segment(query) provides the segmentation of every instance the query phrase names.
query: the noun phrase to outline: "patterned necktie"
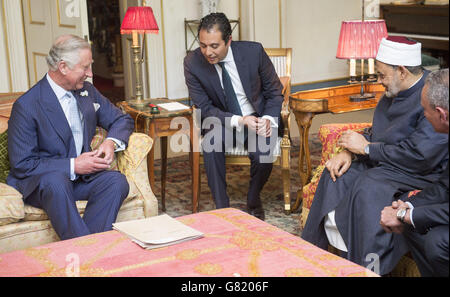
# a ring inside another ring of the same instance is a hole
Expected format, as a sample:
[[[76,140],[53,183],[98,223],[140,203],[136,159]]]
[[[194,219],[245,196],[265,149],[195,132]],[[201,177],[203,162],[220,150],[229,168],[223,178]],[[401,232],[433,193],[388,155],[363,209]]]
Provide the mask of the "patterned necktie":
[[[81,153],[83,142],[83,132],[82,125],[76,99],[74,97],[69,91],[66,95],[69,99],[69,116],[68,114],[70,127],[71,128],[76,148],[77,155],[78,157]]]
[[[222,80],[228,108],[228,111],[234,114],[235,115],[241,115],[242,117],[242,112],[235,92],[232,84],[230,76],[225,67],[225,62],[219,62],[219,64],[222,69]]]

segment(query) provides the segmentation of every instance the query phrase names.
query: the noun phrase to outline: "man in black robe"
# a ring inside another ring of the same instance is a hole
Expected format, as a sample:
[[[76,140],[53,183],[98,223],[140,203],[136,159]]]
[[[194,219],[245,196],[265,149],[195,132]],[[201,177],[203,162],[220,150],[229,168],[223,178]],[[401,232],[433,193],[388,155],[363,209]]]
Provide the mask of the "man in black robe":
[[[448,160],[448,136],[436,133],[431,125],[426,119],[420,103],[420,96],[427,73],[421,69],[421,44],[402,37],[391,37],[382,40],[376,61],[379,78],[386,90],[375,111],[372,126],[362,135],[352,131],[346,131],[338,141],[338,145],[346,149],[326,163],[326,167],[320,179],[305,227],[302,233],[302,238],[324,249],[330,244],[342,251],[346,258],[358,264],[374,269],[379,274],[389,273],[394,267],[391,257],[399,257],[393,253],[378,253],[393,244],[400,247],[394,251],[401,254],[408,250],[402,236],[385,233],[380,224],[380,212],[400,195],[415,189],[424,189],[439,178]]]
[[[449,276],[449,164],[437,182],[410,198],[406,197],[402,200],[394,201],[391,206],[385,207],[381,214],[380,224],[387,233],[403,233],[407,240],[408,245],[418,266],[422,276]],[[449,98],[449,68],[443,70],[435,71],[428,76],[422,94],[422,104],[426,118],[432,125],[436,132],[448,134],[449,130],[449,114],[448,110]],[[393,246],[391,250],[397,248]]]

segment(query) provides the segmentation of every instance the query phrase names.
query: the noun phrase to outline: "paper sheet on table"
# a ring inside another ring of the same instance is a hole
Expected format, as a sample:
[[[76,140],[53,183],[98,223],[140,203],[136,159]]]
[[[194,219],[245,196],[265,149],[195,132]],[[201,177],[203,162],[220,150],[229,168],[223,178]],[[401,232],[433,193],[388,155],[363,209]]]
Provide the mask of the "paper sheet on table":
[[[113,229],[114,229],[126,235],[134,242],[146,249],[153,249],[175,244],[203,237],[203,233],[191,228],[166,214],[164,215],[157,216],[139,220],[127,221],[113,224]]]
[[[169,111],[173,111],[184,110],[189,109],[189,106],[182,104],[178,102],[171,102],[173,103],[168,103],[156,104],[160,107],[165,109]]]

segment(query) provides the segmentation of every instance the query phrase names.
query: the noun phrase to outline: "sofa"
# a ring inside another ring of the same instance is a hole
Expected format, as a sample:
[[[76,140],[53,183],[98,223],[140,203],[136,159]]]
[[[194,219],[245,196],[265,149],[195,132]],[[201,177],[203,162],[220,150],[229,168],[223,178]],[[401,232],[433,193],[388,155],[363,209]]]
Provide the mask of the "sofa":
[[[60,240],[54,230],[46,214],[43,210],[24,204],[21,193],[4,183],[9,167],[9,163],[7,155],[7,117],[0,115],[0,253],[29,248]],[[128,148],[124,151],[116,153],[116,158],[109,170],[118,170],[125,175],[130,186],[130,190],[128,196],[122,205],[118,214],[117,221],[135,220],[158,215],[158,203],[148,181],[147,164],[147,155],[154,141],[148,136],[140,133],[134,133],[130,136]],[[107,134],[105,130],[97,127],[97,132],[92,141],[91,146],[93,150],[102,143]],[[77,201],[78,212],[83,216],[87,201]]]
[[[349,129],[361,133],[367,128],[371,127],[371,123],[346,123],[344,124],[325,124],[320,127],[319,132],[319,139],[322,145],[322,151],[321,160],[319,166],[313,171],[310,183],[306,185],[302,188],[302,209],[300,217],[300,230],[303,230],[307,220],[321,174],[325,168],[325,163],[343,149],[336,145],[338,140],[343,132]],[[396,267],[391,273],[392,276],[415,277],[420,276],[420,273],[410,254],[409,253],[402,258]],[[335,251],[331,246],[330,247],[330,251]],[[412,195],[418,192],[411,192]]]

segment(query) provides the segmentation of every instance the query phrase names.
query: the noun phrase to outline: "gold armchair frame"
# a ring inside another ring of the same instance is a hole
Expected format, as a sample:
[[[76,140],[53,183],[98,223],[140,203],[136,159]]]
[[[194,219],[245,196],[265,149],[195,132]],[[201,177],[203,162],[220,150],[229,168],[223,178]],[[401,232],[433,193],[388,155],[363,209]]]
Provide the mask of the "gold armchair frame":
[[[291,91],[292,49],[290,48],[265,48],[266,52],[274,65],[283,87],[283,92],[284,99],[283,101],[281,115],[284,127],[283,135],[281,139],[280,148],[281,154],[276,159],[273,164],[275,166],[280,166],[282,171],[284,206],[285,214],[291,214],[290,183],[290,153],[291,143],[289,133],[290,129],[289,120],[290,113],[289,106],[289,98]],[[226,155],[226,165],[233,165],[250,166],[251,164],[248,155]],[[199,197],[193,197],[193,209],[195,213],[198,209]],[[203,154],[200,154],[200,164],[204,164]],[[201,182],[199,176],[198,195],[200,192]],[[200,176],[200,170],[198,170]]]

